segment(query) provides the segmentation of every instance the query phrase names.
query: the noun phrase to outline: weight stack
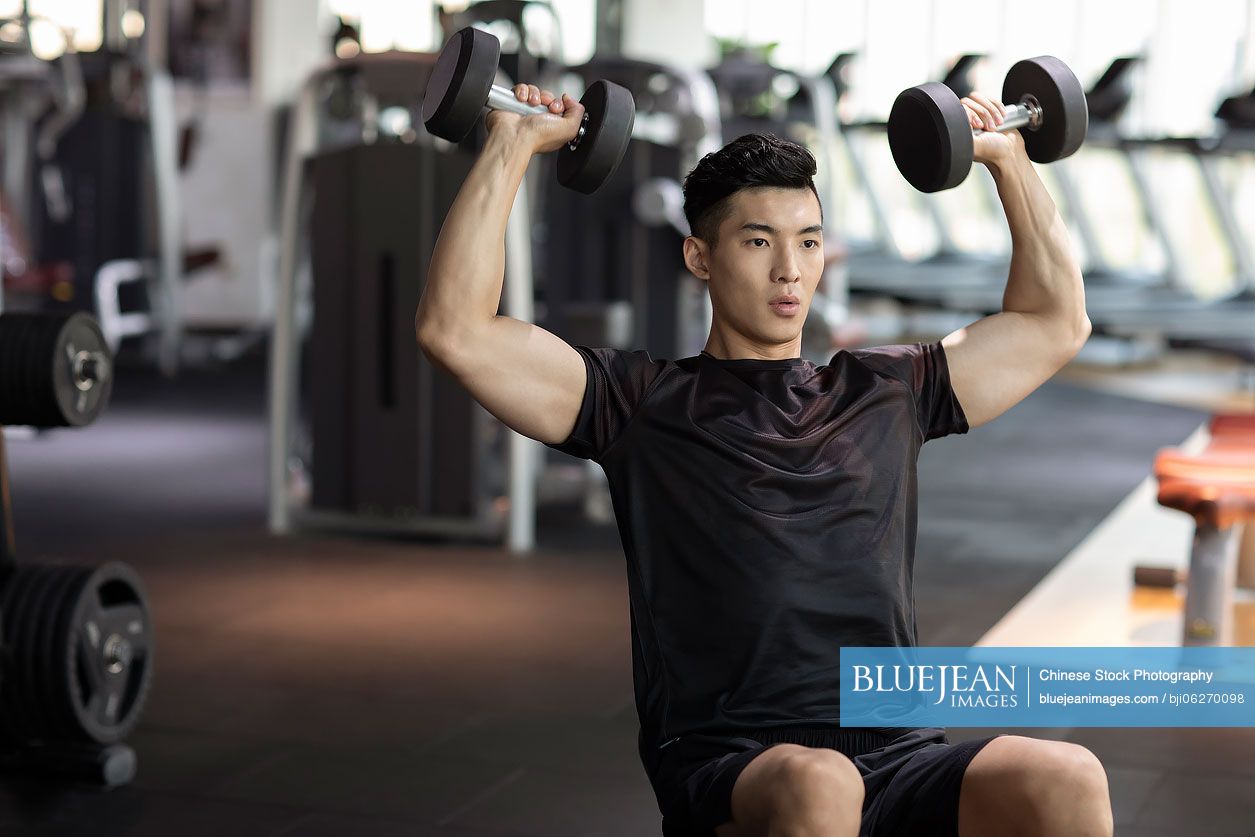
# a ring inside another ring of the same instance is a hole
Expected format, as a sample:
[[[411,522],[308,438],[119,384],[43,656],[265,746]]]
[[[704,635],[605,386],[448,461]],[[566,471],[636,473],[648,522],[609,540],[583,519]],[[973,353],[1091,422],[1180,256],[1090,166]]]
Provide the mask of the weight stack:
[[[310,237],[315,311],[304,372],[312,432],[312,507],[389,518],[479,518],[483,454],[475,403],[460,383],[428,362],[415,341],[414,318],[438,230],[474,159],[466,152],[443,153],[409,144],[383,143],[329,151],[311,161],[314,192]]]

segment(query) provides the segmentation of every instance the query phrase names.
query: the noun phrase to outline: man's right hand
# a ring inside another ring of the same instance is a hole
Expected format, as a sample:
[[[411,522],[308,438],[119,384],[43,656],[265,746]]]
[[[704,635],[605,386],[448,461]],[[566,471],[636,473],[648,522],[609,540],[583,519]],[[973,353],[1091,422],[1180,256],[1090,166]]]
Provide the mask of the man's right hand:
[[[533,153],[543,153],[557,150],[576,137],[584,115],[584,106],[567,94],[558,99],[550,91],[542,90],[535,85],[517,84],[512,90],[519,101],[529,104],[548,107],[549,113],[524,116],[503,110],[491,109],[486,118],[486,125],[490,133],[512,132],[514,141],[521,143]]]

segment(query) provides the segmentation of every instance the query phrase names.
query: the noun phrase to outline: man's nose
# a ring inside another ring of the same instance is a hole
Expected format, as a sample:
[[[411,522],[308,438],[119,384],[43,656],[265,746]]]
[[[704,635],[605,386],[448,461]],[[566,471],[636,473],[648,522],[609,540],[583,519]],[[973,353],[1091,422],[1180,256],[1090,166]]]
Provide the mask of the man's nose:
[[[785,252],[774,267],[775,277],[776,281],[789,282],[795,282],[800,280],[800,271],[796,257],[790,252]]]

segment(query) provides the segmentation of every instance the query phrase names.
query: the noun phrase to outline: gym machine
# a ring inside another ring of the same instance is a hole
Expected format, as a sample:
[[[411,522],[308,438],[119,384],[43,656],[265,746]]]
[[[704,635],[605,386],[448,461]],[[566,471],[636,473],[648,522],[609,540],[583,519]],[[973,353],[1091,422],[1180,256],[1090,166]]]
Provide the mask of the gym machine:
[[[1133,334],[1153,331],[1169,339],[1192,341],[1234,341],[1241,354],[1251,354],[1255,349],[1255,256],[1239,225],[1230,196],[1222,181],[1218,166],[1219,159],[1226,156],[1250,158],[1255,152],[1255,121],[1243,118],[1239,102],[1255,99],[1254,92],[1225,99],[1215,114],[1224,127],[1218,134],[1208,137],[1125,139],[1121,141],[1134,152],[1141,149],[1160,148],[1190,156],[1196,163],[1209,207],[1215,216],[1224,242],[1232,257],[1235,274],[1231,289],[1218,297],[1203,299],[1191,290],[1166,289],[1140,297],[1106,299],[1100,297],[1092,318],[1095,323],[1114,333]],[[1148,189],[1147,200],[1153,200]]]
[[[69,272],[41,306],[55,309],[98,311],[106,338],[115,351],[123,337],[156,332],[158,365],[167,375],[177,371],[179,343],[182,337],[179,302],[183,275],[173,93],[169,75],[146,60],[138,43],[108,28],[109,41],[97,51],[77,56],[70,46],[56,62],[72,69],[73,83],[59,84],[60,113],[42,124],[37,147],[40,163],[30,193],[32,250],[40,264],[68,263]],[[104,15],[106,22],[122,14],[116,3],[105,2]],[[134,309],[124,314],[122,298]]]
[[[0,149],[3,159],[2,196],[0,200],[5,256],[0,271],[3,275],[3,290],[11,294],[10,304],[20,308],[42,306],[47,299],[64,298],[72,289],[72,265],[64,260],[41,262],[38,252],[37,227],[31,228],[40,213],[34,202],[37,184],[41,185],[46,213],[64,219],[71,209],[63,187],[64,181],[54,159],[62,134],[81,116],[84,105],[84,84],[78,55],[69,46],[58,56],[47,61],[36,56],[29,42],[29,25],[46,25],[51,33],[57,31],[51,22],[25,15],[17,19],[0,19],[9,39],[0,42]]]
[[[269,370],[269,529],[278,534],[305,527],[480,539],[506,538],[511,550],[526,551],[534,544],[535,442],[506,430],[459,385],[426,361],[412,330],[423,276],[442,219],[471,166],[477,133],[457,145],[428,133],[416,112],[438,63],[436,55],[394,52],[337,59],[308,76],[291,115],[282,167],[276,307]],[[531,221],[526,180],[508,222],[503,313],[532,321]]]

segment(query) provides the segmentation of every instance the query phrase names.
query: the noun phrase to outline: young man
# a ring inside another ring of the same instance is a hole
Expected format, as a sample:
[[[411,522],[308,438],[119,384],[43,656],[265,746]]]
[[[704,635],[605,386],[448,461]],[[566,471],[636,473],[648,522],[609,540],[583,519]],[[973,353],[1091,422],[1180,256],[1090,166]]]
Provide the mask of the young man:
[[[531,154],[557,149],[575,135],[583,109],[573,99],[519,84],[514,94],[551,112],[525,117],[494,110],[488,117],[489,137],[440,230],[416,321],[418,340],[429,358],[457,378],[485,408],[518,432],[602,466],[608,478],[627,563],[640,755],[671,835],[1103,835],[1113,830],[1105,771],[1093,754],[1078,745],[1007,735],[952,745],[942,729],[855,729],[838,727],[840,646],[910,646],[917,642],[911,583],[915,543],[917,454],[924,441],[985,424],[1027,396],[1075,355],[1089,334],[1080,274],[1062,220],[1027,159],[1019,132],[985,134],[976,140],[976,158],[994,173],[1015,243],[1003,310],[931,343],[840,351],[823,367],[799,357],[802,325],[823,268],[822,214],[812,178],[816,162],[804,148],[772,137],[749,135],[704,158],[685,180],[685,209],[693,234],[683,242],[687,268],[709,286],[714,316],[709,338],[700,356],[664,361],[639,351],[575,347],[534,325],[497,314],[503,277],[504,225]],[[995,127],[1006,112],[998,102],[975,93],[965,101],[973,127]]]

